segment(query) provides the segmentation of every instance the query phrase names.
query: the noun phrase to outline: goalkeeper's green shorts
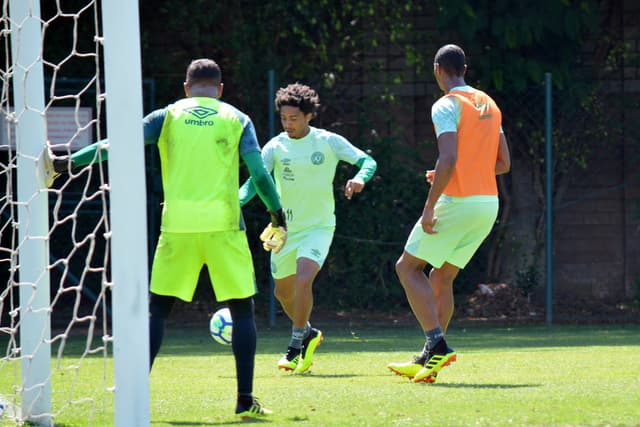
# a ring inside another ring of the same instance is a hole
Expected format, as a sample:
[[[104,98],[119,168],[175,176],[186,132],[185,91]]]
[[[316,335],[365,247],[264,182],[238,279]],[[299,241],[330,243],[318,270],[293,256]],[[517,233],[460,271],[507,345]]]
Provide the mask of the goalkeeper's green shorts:
[[[491,230],[497,217],[498,209],[498,196],[483,195],[464,197],[455,197],[442,195],[436,204],[433,215],[438,218],[435,226],[436,234],[428,234],[423,231],[420,221],[417,222],[410,234],[404,249],[408,253],[427,262],[435,268],[439,268],[446,262],[462,269],[465,267]]]
[[[286,243],[278,254],[272,253],[271,258],[271,273],[275,279],[281,279],[296,274],[297,264],[297,259],[302,257],[310,259],[318,264],[321,269],[328,254],[333,238],[335,226],[324,226],[309,228],[298,231],[288,231]]]
[[[154,258],[151,277],[151,292],[161,295],[173,296],[188,302],[192,300],[203,265],[207,265],[214,292],[218,301],[247,298],[256,293],[255,277],[252,258],[244,230],[200,233],[181,233],[161,232]]]

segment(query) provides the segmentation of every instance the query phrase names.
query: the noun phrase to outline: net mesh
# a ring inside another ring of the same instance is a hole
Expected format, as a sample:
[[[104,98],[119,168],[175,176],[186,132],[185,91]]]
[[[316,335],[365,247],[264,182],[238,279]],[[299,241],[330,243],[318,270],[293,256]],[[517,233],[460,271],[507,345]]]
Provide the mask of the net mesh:
[[[2,190],[0,203],[0,412],[3,422],[13,422],[17,425],[27,421],[51,420],[60,425],[106,425],[113,405],[112,365],[109,357],[111,340],[109,301],[110,297],[108,195],[106,165],[95,163],[59,177],[51,188],[39,190],[25,200],[19,199],[18,164],[32,164],[36,173],[42,159],[21,151],[21,143],[16,144],[16,129],[25,114],[36,112],[45,121],[46,137],[41,146],[48,145],[55,157],[64,158],[101,137],[103,130],[103,110],[104,95],[101,84],[101,48],[99,2],[94,0],[69,2],[43,2],[42,7],[34,9],[30,1],[28,17],[21,19],[12,14],[5,0],[0,23],[2,44],[0,56],[2,87],[0,102],[0,186]],[[26,64],[16,63],[21,41],[20,31],[35,20],[40,24],[42,47],[39,61]],[[22,110],[16,110],[16,85],[27,85],[25,81],[37,68],[43,68],[44,106],[31,103],[26,96]],[[32,240],[44,240],[49,249],[42,269],[27,275],[38,280],[26,279],[27,274],[21,268],[21,249]],[[38,351],[50,346],[51,368],[39,382],[30,382],[32,355],[26,352],[21,342],[26,335],[35,340]],[[30,210],[28,201],[43,193],[48,194],[48,229],[45,235],[21,236],[19,228],[36,221],[40,213]],[[24,393],[32,390],[39,394],[48,384],[51,391],[50,409],[45,414],[24,405]],[[26,299],[24,290],[49,284],[50,304],[43,308]],[[27,330],[22,320],[26,313],[44,312],[47,318],[42,330]],[[69,11],[69,3],[78,5]]]

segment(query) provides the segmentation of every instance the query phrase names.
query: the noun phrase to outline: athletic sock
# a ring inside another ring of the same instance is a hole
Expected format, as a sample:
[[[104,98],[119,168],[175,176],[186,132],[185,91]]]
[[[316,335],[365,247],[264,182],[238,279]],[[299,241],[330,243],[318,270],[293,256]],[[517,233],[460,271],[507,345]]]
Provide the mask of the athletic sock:
[[[312,328],[311,327],[310,322],[307,322],[307,323],[304,330],[305,330],[303,340],[303,344],[305,340],[310,336]]]
[[[439,341],[443,340],[444,335],[440,327],[435,328],[424,332],[426,340],[424,351],[427,352],[432,351]]]
[[[232,347],[235,360],[238,391],[239,396],[251,396],[253,383],[256,346],[256,327],[253,315],[246,317],[237,317],[233,319],[232,340]]]
[[[442,355],[447,354],[448,347],[444,338],[441,338],[435,345],[431,350],[433,354]]]
[[[247,409],[251,406],[253,402],[253,398],[252,394],[240,393],[239,392],[237,399],[237,408],[240,409]]]
[[[149,318],[149,334],[150,344],[150,370],[158,353],[162,343],[165,326],[165,321],[164,317],[151,315]]]
[[[297,349],[301,349],[302,345],[302,343],[306,335],[307,326],[305,325],[306,326],[302,328],[298,328],[294,326],[292,328],[292,333],[291,340],[289,346],[290,347]]]

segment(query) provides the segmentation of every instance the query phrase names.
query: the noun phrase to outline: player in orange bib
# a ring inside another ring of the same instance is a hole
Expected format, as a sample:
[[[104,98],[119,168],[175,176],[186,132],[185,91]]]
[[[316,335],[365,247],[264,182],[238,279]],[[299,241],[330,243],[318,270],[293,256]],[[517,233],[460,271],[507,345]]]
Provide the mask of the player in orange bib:
[[[439,156],[434,170],[427,171],[426,179],[431,186],[421,215],[410,234],[402,254],[396,264],[396,271],[404,289],[413,312],[425,333],[425,344],[420,354],[408,363],[391,363],[387,366],[393,373],[411,378],[413,382],[434,382],[440,369],[456,360],[456,352],[446,344],[445,335],[454,307],[453,282],[460,269],[464,268],[491,230],[498,214],[498,193],[496,176],[510,170],[510,157],[507,142],[501,127],[502,114],[496,103],[485,93],[465,84],[464,75],[467,69],[465,54],[459,46],[450,44],[441,47],[435,55],[434,74],[439,87],[446,94],[433,105],[431,115],[437,137]],[[425,271],[428,264],[432,267],[427,278]]]

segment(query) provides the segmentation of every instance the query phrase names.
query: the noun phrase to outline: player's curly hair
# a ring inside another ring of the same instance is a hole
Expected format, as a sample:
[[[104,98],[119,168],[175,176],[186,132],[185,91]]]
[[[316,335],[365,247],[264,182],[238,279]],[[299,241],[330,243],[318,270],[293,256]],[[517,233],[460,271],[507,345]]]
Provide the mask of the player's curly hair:
[[[280,111],[282,106],[290,106],[297,107],[305,114],[311,113],[315,116],[320,106],[320,100],[318,95],[313,89],[306,85],[296,82],[278,90],[276,93],[275,104],[277,111]]]
[[[434,62],[440,65],[441,69],[450,75],[460,76],[464,75],[466,60],[464,51],[458,46],[454,44],[448,44],[440,48],[435,55]]]

